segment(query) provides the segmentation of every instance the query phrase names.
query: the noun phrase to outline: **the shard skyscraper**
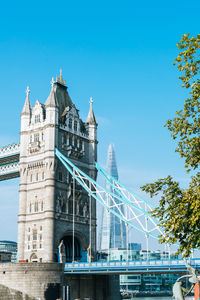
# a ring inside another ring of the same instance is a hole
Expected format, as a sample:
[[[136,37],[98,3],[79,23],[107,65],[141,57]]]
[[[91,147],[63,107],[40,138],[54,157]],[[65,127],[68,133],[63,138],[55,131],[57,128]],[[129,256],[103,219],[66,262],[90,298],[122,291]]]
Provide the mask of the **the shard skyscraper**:
[[[113,214],[108,212],[105,208],[103,208],[101,224],[100,233],[100,241],[99,250],[105,250],[113,248],[126,248],[126,232],[125,223],[118,218],[118,217]],[[118,173],[115,154],[114,148],[113,144],[110,144],[108,150],[107,164],[106,169],[109,174],[113,177],[118,180]],[[112,187],[108,184],[105,183],[106,188],[113,192],[113,191]],[[116,202],[118,201],[116,198]]]

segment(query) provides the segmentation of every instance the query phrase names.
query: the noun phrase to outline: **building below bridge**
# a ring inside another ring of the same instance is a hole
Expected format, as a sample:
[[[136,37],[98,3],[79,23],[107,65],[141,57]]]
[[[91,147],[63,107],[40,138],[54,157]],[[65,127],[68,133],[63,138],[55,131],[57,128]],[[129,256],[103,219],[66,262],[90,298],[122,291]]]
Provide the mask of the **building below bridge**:
[[[0,261],[8,261],[15,262],[17,258],[17,243],[13,241],[3,240],[1,241],[0,242],[0,253],[1,257]]]
[[[8,252],[0,251],[0,260],[1,264],[3,262],[11,262],[11,257],[12,253],[10,252]]]
[[[120,275],[120,287],[121,291],[138,292],[148,292],[146,293],[157,292],[172,291],[172,286],[177,279],[181,274],[129,274],[127,275]],[[128,248],[130,249],[123,248],[109,249],[99,253],[99,259],[109,261],[136,261],[159,260],[164,260],[177,258],[172,252],[170,255],[168,251],[159,251],[161,250],[153,251],[141,250],[141,244],[134,243],[130,243]]]

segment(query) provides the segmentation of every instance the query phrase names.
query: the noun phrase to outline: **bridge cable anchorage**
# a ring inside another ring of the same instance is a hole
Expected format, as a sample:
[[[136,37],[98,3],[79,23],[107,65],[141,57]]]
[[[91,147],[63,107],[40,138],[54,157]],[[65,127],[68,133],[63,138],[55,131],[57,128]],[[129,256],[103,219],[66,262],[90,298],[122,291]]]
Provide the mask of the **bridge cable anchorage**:
[[[55,150],[55,154],[69,172],[75,179],[87,192],[92,197],[108,210],[108,211],[116,216],[121,220],[138,230],[142,232],[146,235],[158,239],[158,235],[164,236],[164,235],[156,220],[152,216],[149,212],[153,210],[151,203],[137,196],[126,188],[116,180],[113,180],[112,176],[109,177],[104,170],[100,166],[96,164],[97,169],[103,176],[107,181],[112,188],[111,190],[104,187],[90,177],[75,165],[56,148]],[[148,219],[148,224],[146,224],[146,219]],[[129,213],[125,214],[127,210]]]

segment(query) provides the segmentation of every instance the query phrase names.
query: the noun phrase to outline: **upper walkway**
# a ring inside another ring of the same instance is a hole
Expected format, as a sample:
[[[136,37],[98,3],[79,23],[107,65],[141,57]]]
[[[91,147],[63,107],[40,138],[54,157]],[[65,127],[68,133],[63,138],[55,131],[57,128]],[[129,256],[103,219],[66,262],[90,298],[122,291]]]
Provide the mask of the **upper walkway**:
[[[17,177],[19,177],[19,164],[20,148],[20,144],[11,144],[0,148],[0,181],[9,179]]]
[[[156,260],[148,261],[124,261],[100,262],[102,261],[89,263],[87,262],[82,262],[66,263],[64,271],[67,275],[69,273],[78,274],[89,274],[87,273],[96,274],[120,274],[135,273],[139,274],[146,273],[183,273],[188,272],[184,260],[174,259],[172,260]],[[193,268],[200,270],[200,257],[195,259],[191,259],[190,264]]]

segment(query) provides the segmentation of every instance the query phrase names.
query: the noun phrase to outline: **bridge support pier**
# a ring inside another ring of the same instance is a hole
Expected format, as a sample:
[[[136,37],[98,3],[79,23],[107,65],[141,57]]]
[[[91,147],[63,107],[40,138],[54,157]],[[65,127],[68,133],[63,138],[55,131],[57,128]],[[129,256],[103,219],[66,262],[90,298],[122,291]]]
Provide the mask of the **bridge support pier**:
[[[34,300],[38,299],[43,300],[54,300],[62,298],[62,287],[64,284],[64,265],[56,263],[0,263],[0,300],[21,300],[25,299],[30,300]]]
[[[81,275],[74,275],[69,274],[65,275],[65,284],[70,287],[70,292],[71,296],[70,300],[81,299],[81,300],[85,299],[98,300],[120,300],[121,298],[119,288],[119,276],[117,275],[94,275],[90,274],[86,275],[85,274]]]
[[[81,299],[82,300],[86,299],[95,300],[120,300],[119,281],[119,275],[107,275],[83,274],[64,274],[64,264],[54,263],[0,263],[0,300],[21,300],[25,299],[30,300],[34,300],[38,299],[43,300],[50,300],[63,299],[63,286],[69,286],[71,296],[69,300]]]

